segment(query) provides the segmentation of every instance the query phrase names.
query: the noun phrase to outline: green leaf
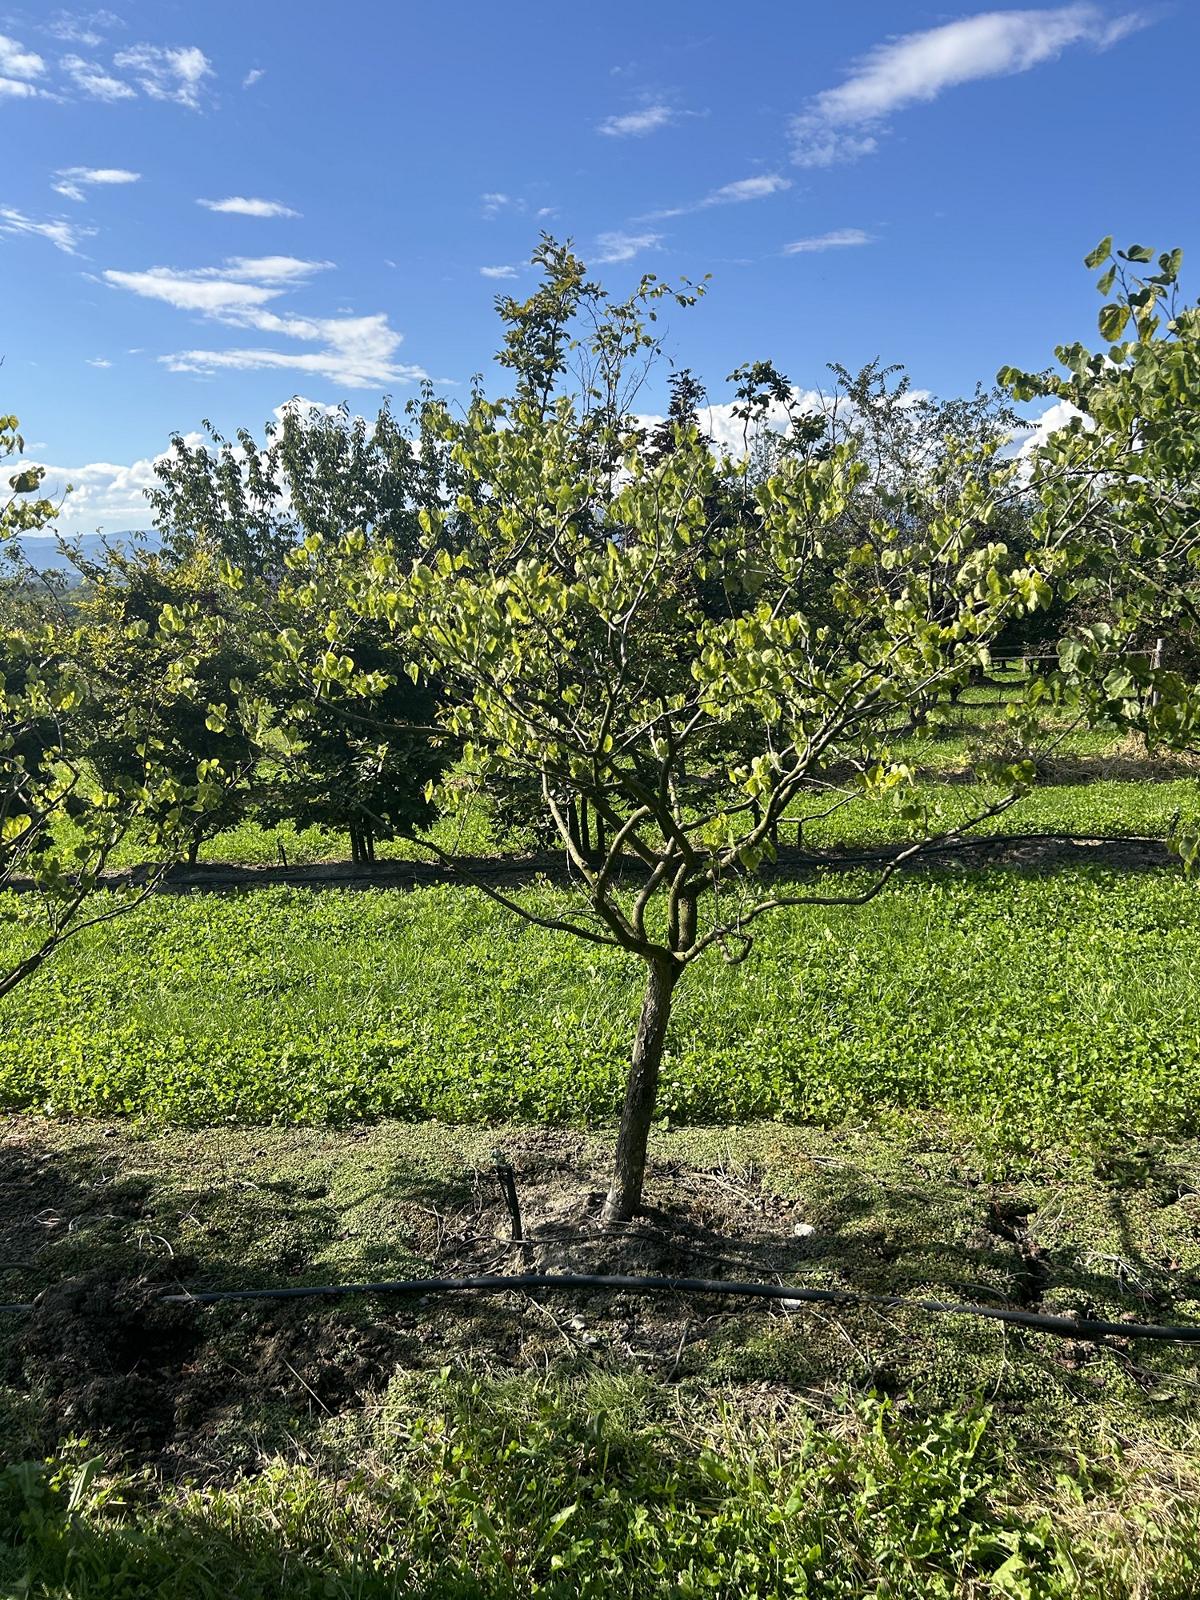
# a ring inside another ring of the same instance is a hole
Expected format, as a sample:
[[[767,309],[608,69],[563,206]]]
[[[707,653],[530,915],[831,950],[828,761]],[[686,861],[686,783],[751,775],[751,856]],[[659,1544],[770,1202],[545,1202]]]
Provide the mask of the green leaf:
[[[1107,342],[1114,343],[1119,341],[1129,321],[1130,309],[1128,305],[1117,303],[1108,303],[1101,309],[1098,321],[1101,335]]]
[[[1100,242],[1084,259],[1084,263],[1090,270],[1097,267],[1108,258],[1111,252],[1113,240],[1111,235],[1103,238]]]

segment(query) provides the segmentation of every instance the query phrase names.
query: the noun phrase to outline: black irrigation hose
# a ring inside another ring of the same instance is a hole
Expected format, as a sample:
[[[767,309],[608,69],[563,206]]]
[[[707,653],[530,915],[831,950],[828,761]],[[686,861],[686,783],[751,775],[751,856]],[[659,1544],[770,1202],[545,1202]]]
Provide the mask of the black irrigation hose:
[[[750,1297],[785,1302],[829,1304],[839,1306],[865,1305],[982,1317],[1063,1337],[1099,1343],[1110,1336],[1200,1344],[1200,1324],[1171,1326],[1068,1317],[1023,1310],[865,1292],[709,1279],[585,1274],[528,1274],[416,1279],[267,1289],[230,1289],[161,1295],[160,1304],[205,1305],[233,1301],[262,1301],[371,1295],[426,1295],[470,1291],[485,1292],[544,1289],[605,1289],[652,1293],[681,1293]],[[0,1313],[32,1312],[35,1303],[0,1305]]]

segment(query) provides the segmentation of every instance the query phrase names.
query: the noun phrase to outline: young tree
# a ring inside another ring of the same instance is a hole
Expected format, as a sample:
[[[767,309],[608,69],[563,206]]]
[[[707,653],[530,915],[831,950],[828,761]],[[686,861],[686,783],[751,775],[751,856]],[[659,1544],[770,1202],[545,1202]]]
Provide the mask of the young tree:
[[[513,398],[492,403],[478,396],[461,419],[442,408],[436,423],[464,481],[453,508],[425,512],[428,558],[410,562],[347,542],[325,573],[331,637],[348,614],[382,620],[395,630],[392,671],[435,672],[445,685],[436,723],[464,755],[448,804],[493,775],[532,781],[574,869],[576,890],[560,911],[539,910],[488,883],[479,886],[528,921],[626,951],[643,965],[645,980],[604,1218],[619,1223],[638,1209],[672,998],[687,969],[713,948],[734,963],[749,953],[758,920],[779,907],[865,903],[907,859],[1014,803],[1032,780],[1029,762],[1007,764],[1003,793],[954,822],[940,817],[891,748],[915,701],[951,694],[1015,613],[1047,604],[1058,555],[1048,540],[1035,561],[1013,561],[991,530],[1013,490],[1012,469],[973,463],[949,448],[924,487],[931,513],[918,528],[879,518],[857,531],[844,518],[865,469],[853,440],[838,443],[822,456],[785,454],[772,474],[744,494],[741,464],[719,461],[693,424],[680,420],[670,450],[636,426],[625,401],[656,342],[646,324],[670,290],[647,277],[629,299],[612,304],[567,248],[547,242],[538,254],[545,279],[529,303],[504,303],[505,363],[518,375]],[[853,883],[829,860],[810,855],[801,882],[788,887],[769,874],[773,833],[784,814],[810,819],[883,791],[913,820],[915,839],[864,882]],[[307,665],[317,686],[356,683],[353,657],[332,647]],[[583,801],[606,828],[603,855],[589,859],[579,847],[569,810]],[[296,582],[313,597],[322,582],[298,551]]]
[[[0,997],[35,971],[68,939],[139,904],[180,854],[208,808],[219,803],[230,776],[215,762],[193,757],[181,767],[162,760],[160,707],[196,695],[188,637],[194,619],[165,607],[135,622],[109,619],[102,627],[83,625],[55,590],[44,588],[15,542],[18,535],[50,528],[57,509],[50,500],[32,498],[41,486],[41,468],[19,468],[9,476],[10,497],[0,508],[0,888],[22,891],[4,896],[4,914],[26,922],[25,952],[0,973]],[[105,892],[104,874],[120,844],[136,830],[156,858],[139,888]],[[121,666],[133,640],[146,634],[164,637],[160,680],[154,690]],[[126,745],[132,754],[125,770],[104,781],[93,759],[98,737]],[[23,448],[16,417],[0,418],[0,455],[19,456]]]

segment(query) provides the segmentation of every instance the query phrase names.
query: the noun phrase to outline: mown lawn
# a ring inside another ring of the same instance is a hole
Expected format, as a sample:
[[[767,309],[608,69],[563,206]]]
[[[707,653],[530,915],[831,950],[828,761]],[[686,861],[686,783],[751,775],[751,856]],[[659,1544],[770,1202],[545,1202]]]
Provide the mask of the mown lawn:
[[[7,1000],[0,1039],[0,1104],[61,1115],[131,1113],[179,1123],[347,1123],[381,1117],[590,1123],[614,1116],[640,993],[636,963],[521,922],[474,891],[433,887],[412,892],[267,889],[239,895],[166,897],[78,941]],[[662,1115],[673,1122],[819,1121],[913,1106],[969,1112],[988,1125],[997,1149],[1070,1134],[1089,1145],[1152,1132],[1186,1135],[1200,1126],[1200,896],[1173,868],[1137,871],[1070,866],[1035,874],[1009,869],[909,876],[864,908],[790,911],[766,921],[751,959],[730,969],[715,955],[679,988],[662,1093]],[[558,891],[526,890],[545,908]]]

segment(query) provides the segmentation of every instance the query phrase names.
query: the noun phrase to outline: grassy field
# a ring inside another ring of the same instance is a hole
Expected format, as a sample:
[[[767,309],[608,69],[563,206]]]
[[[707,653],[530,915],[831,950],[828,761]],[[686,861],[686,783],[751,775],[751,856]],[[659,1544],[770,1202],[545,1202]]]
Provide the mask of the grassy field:
[[[161,1285],[249,1284],[591,1264],[597,1239],[555,1231],[564,1197],[601,1180],[607,1140],[517,1126],[483,1132],[385,1123],[372,1129],[182,1133],[18,1120],[10,1125],[0,1227],[9,1293],[47,1292],[32,1319],[7,1328],[3,1426],[13,1455],[35,1462],[0,1474],[0,1577],[34,1576],[33,1594],[84,1596],[700,1595],[1190,1597],[1200,1581],[1200,1399],[1188,1350],[1119,1339],[1104,1350],[964,1319],[842,1306],[766,1310],[724,1300],[591,1295],[222,1307],[195,1313],[155,1308],[148,1291]],[[1120,1316],[1200,1317],[1200,1143],[1160,1142],[1107,1165],[1059,1149],[995,1181],[965,1130],[925,1117],[877,1130],[703,1129],[655,1136],[647,1217],[608,1248],[641,1270],[680,1271],[724,1241],[724,1274],[1005,1302]],[[531,1255],[512,1248],[489,1159],[498,1139],[514,1165],[532,1236]]]
[[[8,1001],[0,1047],[0,1103],[66,1115],[132,1113],[187,1123],[349,1122],[382,1116],[475,1120],[605,1121],[616,1113],[639,995],[637,964],[520,922],[476,892],[446,887],[404,893],[270,889],[243,895],[164,898],[82,940]],[[1200,898],[1178,872],[1067,867],[1033,875],[1008,869],[911,877],[866,907],[790,914],[766,923],[751,959],[732,970],[715,958],[690,973],[676,1000],[661,1107],[672,1122],[819,1121],[890,1108],[956,1109],[991,1124],[997,1146],[1074,1132],[1089,1144],[1145,1133],[1192,1133],[1200,1121],[1200,1053],[1194,976],[1200,961]],[[528,890],[545,907],[557,891]]]
[[[545,1267],[752,1278],[1143,1321],[1200,1322],[1200,897],[1161,850],[1114,846],[1091,852],[1017,846],[990,864],[907,873],[867,907],[780,914],[742,967],[697,967],[677,992],[645,1216],[616,1237],[595,1226],[638,995],[638,972],[622,958],[534,928],[463,888],[271,888],[165,896],[80,940],[5,1002],[0,1031],[0,1299],[38,1302],[32,1314],[0,1317],[0,1592],[57,1599],[663,1595],[1191,1600],[1200,1592],[1200,1392],[1193,1347],[1114,1338],[1104,1347],[900,1308],[748,1306],[728,1299],[581,1294],[166,1309],[155,1298],[163,1286],[311,1283]],[[1000,823],[1006,833],[1161,838],[1197,805],[1195,776],[1096,734],[1075,734],[1037,792]],[[243,827],[205,847],[208,860],[304,864],[344,853],[335,836]],[[914,746],[947,813],[978,799],[960,770],[992,708],[967,705],[947,737]],[[902,832],[886,805],[858,805],[808,836],[821,846],[885,843]],[[514,1248],[491,1165],[498,1145],[514,1163],[531,1242]],[[563,891],[538,879],[516,891],[546,910]],[[494,848],[485,819],[475,818],[470,848]],[[0,960],[23,936],[0,922]]]

